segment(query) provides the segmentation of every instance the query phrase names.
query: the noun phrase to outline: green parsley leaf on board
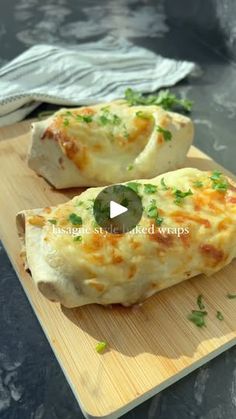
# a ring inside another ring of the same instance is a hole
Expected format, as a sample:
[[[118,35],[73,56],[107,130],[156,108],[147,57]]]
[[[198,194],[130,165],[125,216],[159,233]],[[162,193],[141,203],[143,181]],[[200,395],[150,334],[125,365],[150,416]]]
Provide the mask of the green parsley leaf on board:
[[[179,108],[185,111],[189,112],[191,111],[193,102],[192,102],[187,99],[180,99],[175,95],[168,90],[164,90],[160,91],[157,95],[151,95],[145,96],[138,92],[128,87],[125,92],[125,99],[130,106],[145,105],[154,105],[159,106],[166,110],[171,110],[174,108]]]
[[[108,346],[107,342],[103,341],[97,343],[95,348],[98,353],[102,353],[106,350]]]
[[[74,225],[82,225],[82,218],[76,214],[75,213],[71,213],[68,218],[69,221]]]
[[[206,326],[205,319],[207,312],[205,311],[196,310],[192,310],[191,314],[188,316],[188,320],[189,320],[194,323],[197,327],[202,327]]]
[[[156,192],[157,190],[157,186],[152,184],[144,184],[144,193],[148,194],[152,194]]]
[[[171,141],[172,137],[172,133],[168,130],[161,127],[162,126],[157,126],[157,131],[162,134],[163,137],[166,142],[169,141]]]
[[[217,311],[216,316],[218,320],[223,321],[224,319],[224,318],[223,314],[219,311]]]
[[[197,298],[197,303],[200,310],[204,310],[205,308],[205,306],[203,300],[203,296],[201,293]]]

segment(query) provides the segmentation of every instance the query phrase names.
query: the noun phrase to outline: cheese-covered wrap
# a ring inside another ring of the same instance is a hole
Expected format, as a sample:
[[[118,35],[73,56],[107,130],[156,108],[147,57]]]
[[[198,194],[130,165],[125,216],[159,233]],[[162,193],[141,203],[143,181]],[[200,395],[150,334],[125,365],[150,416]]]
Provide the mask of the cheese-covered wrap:
[[[58,301],[69,307],[79,306],[92,303],[105,304],[118,303],[129,305],[142,301],[157,292],[201,273],[210,275],[227,265],[236,255],[236,188],[233,182],[218,172],[204,172],[191,168],[185,168],[159,176],[151,180],[138,180],[132,183],[142,199],[143,214],[139,224],[135,229],[123,234],[110,234],[95,226],[93,215],[93,202],[102,188],[92,188],[58,207],[24,211],[18,214],[17,219],[18,228],[25,244],[25,251],[28,267],[36,284],[42,293],[51,300]]]
[[[28,162],[29,166],[39,174],[44,177],[56,188],[62,188],[84,186],[96,186],[122,182],[137,178],[151,178],[161,173],[178,168],[182,166],[193,138],[193,124],[189,118],[176,113],[168,112],[157,106],[129,106],[122,101],[106,104],[74,109],[62,109],[46,120],[39,122],[33,123],[32,134],[32,142],[29,153]]]

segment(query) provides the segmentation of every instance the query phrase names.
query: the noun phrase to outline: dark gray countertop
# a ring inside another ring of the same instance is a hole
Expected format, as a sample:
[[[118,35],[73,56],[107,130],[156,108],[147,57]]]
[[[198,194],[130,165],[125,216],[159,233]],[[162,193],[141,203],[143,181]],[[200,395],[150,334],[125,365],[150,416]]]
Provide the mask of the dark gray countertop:
[[[108,1],[62,0],[3,0],[0,19],[0,66],[30,46],[40,42],[55,43],[78,43],[99,38],[109,33],[126,36],[134,42],[169,57],[192,60],[201,65],[202,73],[200,77],[187,79],[173,89],[194,101],[194,109],[192,114],[196,127],[196,135],[195,144],[228,169],[235,172],[236,144],[235,138],[236,126],[236,55],[235,51],[236,37],[235,25],[236,5],[233,0],[207,0],[178,0],[174,2],[170,0],[114,0]],[[3,248],[0,246],[0,322],[1,326],[0,341],[0,419],[79,419],[83,416],[22,289]],[[190,419],[236,419],[236,349],[232,348],[206,365],[170,387],[124,416],[125,419]],[[41,110],[48,109],[49,105],[41,105]]]

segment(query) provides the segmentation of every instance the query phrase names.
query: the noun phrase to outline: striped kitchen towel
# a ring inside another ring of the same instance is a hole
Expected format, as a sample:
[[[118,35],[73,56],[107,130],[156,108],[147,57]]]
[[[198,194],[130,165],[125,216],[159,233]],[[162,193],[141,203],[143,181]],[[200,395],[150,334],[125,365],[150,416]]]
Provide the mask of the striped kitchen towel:
[[[125,89],[129,87],[143,93],[153,92],[162,87],[172,86],[189,74],[195,71],[197,67],[194,63],[165,58],[151,51],[133,44],[125,39],[109,36],[97,42],[81,44],[77,46],[60,47],[49,45],[37,45],[31,48],[0,69],[0,126],[20,121],[42,102],[52,103],[60,105],[87,105],[123,97]]]

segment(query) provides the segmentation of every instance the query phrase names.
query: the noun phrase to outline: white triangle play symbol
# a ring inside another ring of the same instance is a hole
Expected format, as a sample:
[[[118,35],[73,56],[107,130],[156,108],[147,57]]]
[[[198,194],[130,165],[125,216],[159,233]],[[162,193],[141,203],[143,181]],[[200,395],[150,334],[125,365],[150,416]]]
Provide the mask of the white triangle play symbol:
[[[128,211],[128,208],[125,207],[113,201],[110,201],[110,217],[111,219]]]

